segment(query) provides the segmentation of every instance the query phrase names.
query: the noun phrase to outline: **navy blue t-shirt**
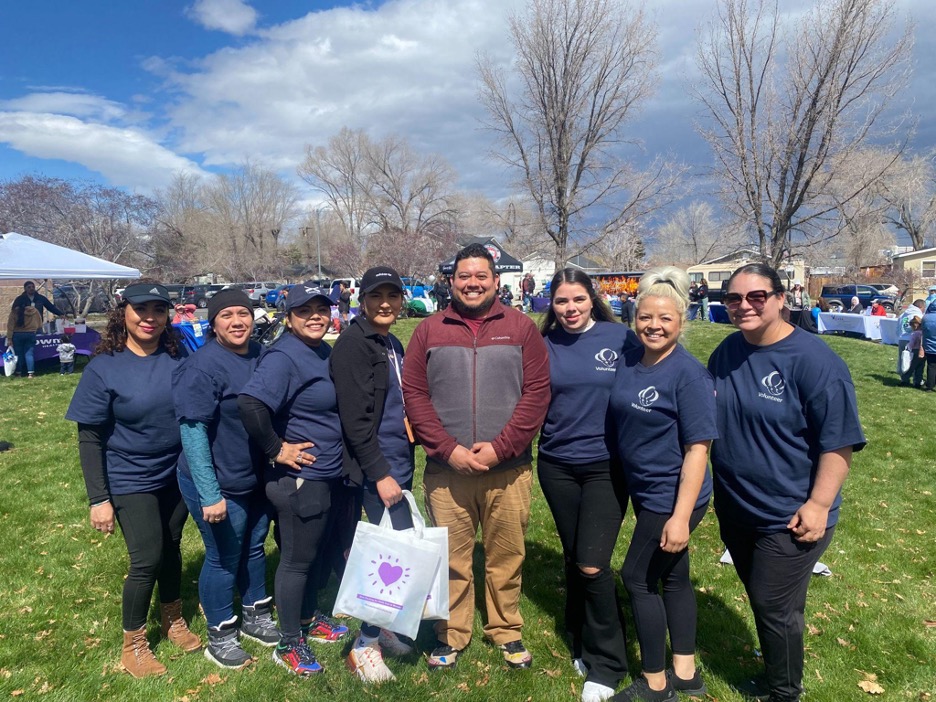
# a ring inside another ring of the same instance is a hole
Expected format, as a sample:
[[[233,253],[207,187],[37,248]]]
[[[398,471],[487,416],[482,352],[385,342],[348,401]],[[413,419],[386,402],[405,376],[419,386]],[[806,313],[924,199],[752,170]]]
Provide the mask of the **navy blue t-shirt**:
[[[409,442],[404,422],[404,410],[402,390],[400,382],[403,370],[403,347],[399,340],[391,334],[384,338],[387,348],[389,382],[380,425],[378,429],[378,444],[391,469],[390,474],[399,484],[412,479],[414,472],[414,446]],[[398,371],[393,366],[397,363]]]
[[[808,500],[817,471],[820,454],[851,446],[857,451],[866,443],[859,420],[855,390],[846,364],[820,339],[796,327],[787,338],[765,347],[748,344],[739,331],[726,338],[712,354],[708,366],[715,379],[717,414],[720,438],[713,444],[712,459],[715,487],[715,505],[720,517],[744,524],[766,533],[783,531],[799,507]],[[828,527],[836,524],[841,500],[840,493],[829,512]]]
[[[680,344],[667,357],[647,368],[640,363],[644,348],[629,351],[619,365],[610,399],[610,418],[617,440],[617,447],[624,469],[630,495],[636,509],[671,515],[676,505],[685,445],[717,438],[715,410],[715,394],[712,377],[702,364]],[[695,507],[706,505],[712,493],[712,480],[707,470]]]
[[[171,374],[183,359],[185,352],[180,348],[180,358],[174,358],[162,349],[148,356],[138,356],[129,350],[95,356],[85,368],[66,414],[66,419],[80,423],[105,426],[105,465],[110,494],[119,495],[155,491],[175,481],[176,466],[182,448],[179,426],[174,415],[171,385]]]
[[[589,330],[578,334],[571,334],[558,326],[544,338],[549,354],[551,399],[539,440],[539,452],[548,458],[564,462],[587,463],[609,460],[610,452],[606,434],[606,419],[609,393],[613,384],[619,359],[628,349],[641,347],[635,334],[623,324],[608,322],[596,322]]]
[[[250,440],[240,418],[237,397],[252,375],[263,347],[256,342],[250,342],[247,353],[242,355],[225,348],[216,339],[212,339],[175,369],[172,378],[173,397],[176,417],[179,422],[186,420],[205,423],[218,484],[223,495],[241,495],[250,493],[258,486],[260,474],[267,462],[262,450]],[[184,451],[179,458],[179,470],[191,476]]]
[[[328,363],[331,347],[324,341],[316,347],[311,347],[287,332],[261,356],[254,373],[241,392],[266,404],[273,412],[273,426],[278,435],[288,443],[313,442],[314,446],[303,451],[316,457],[315,462],[299,471],[290,470],[290,474],[307,479],[317,480],[339,477],[342,473],[342,438],[335,389],[329,373]]]

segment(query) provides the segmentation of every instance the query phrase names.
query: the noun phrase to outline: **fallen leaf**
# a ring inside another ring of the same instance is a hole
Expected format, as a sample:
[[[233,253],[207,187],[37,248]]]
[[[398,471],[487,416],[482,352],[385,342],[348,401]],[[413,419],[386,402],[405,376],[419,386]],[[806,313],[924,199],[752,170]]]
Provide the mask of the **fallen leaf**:
[[[218,673],[213,673],[205,677],[200,682],[213,686],[224,681]]]
[[[467,693],[470,692],[470,688],[469,688],[468,684],[463,682],[457,685],[456,688],[462,691]]]
[[[20,689],[19,690],[15,690],[11,692],[11,696],[16,697],[20,696],[24,694],[24,690]]]
[[[867,693],[874,695],[883,694],[885,691],[883,687],[873,680],[859,681],[858,686]]]
[[[924,626],[928,628],[932,628],[936,627],[936,621],[932,620],[924,620]]]

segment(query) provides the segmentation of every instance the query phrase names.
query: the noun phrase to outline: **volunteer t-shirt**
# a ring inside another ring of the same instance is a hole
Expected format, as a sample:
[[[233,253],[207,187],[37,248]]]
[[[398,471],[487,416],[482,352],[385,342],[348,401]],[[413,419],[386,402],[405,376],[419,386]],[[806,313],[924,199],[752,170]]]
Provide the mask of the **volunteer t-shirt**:
[[[817,471],[820,454],[848,447],[858,451],[866,444],[860,423],[854,387],[846,363],[820,339],[796,327],[787,338],[768,346],[750,345],[738,331],[725,339],[712,354],[708,366],[715,379],[719,439],[714,442],[711,456],[713,469],[715,506],[720,516],[767,533],[783,531],[798,508],[808,499]],[[830,511],[827,526],[837,524],[841,494],[837,496]]]
[[[539,452],[548,458],[564,462],[587,463],[608,460],[610,455],[606,429],[606,419],[609,396],[621,356],[629,349],[641,347],[635,335],[626,325],[610,322],[596,322],[590,329],[579,334],[570,334],[558,326],[545,337],[550,363],[551,400],[539,439]]]
[[[105,426],[105,466],[110,493],[118,495],[155,491],[175,481],[175,472],[181,449],[181,436],[174,413],[171,386],[171,375],[186,353],[180,348],[180,358],[174,358],[162,349],[148,356],[138,356],[129,350],[95,356],[85,368],[66,414],[66,419],[85,424]]]
[[[316,347],[311,347],[287,332],[259,358],[256,370],[241,392],[262,402],[273,411],[273,426],[278,435],[289,443],[313,442],[314,446],[303,451],[316,457],[315,462],[289,474],[306,479],[327,479],[342,475],[342,438],[335,389],[329,374],[328,363],[331,348],[324,340]]]
[[[662,514],[671,514],[675,508],[686,445],[717,438],[714,385],[710,374],[700,362],[682,346],[678,345],[666,358],[649,367],[641,365],[642,347],[629,351],[619,365],[610,398],[610,416],[631,499],[637,509]],[[707,469],[695,508],[705,505],[711,496],[712,481]]]
[[[186,420],[205,423],[218,484],[223,495],[242,495],[252,492],[259,484],[259,475],[267,461],[262,451],[249,438],[240,417],[236,398],[252,375],[262,350],[260,344],[251,341],[246,354],[242,355],[225,348],[216,339],[212,339],[175,369],[172,378],[173,397],[176,417],[179,422]],[[191,476],[184,451],[179,459],[179,470]]]
[[[412,478],[414,471],[414,449],[408,438],[404,422],[404,410],[402,390],[400,380],[402,376],[404,351],[401,343],[394,335],[390,334],[383,339],[387,345],[388,367],[389,376],[386,397],[380,425],[378,429],[378,444],[391,469],[390,474],[398,482],[405,482]]]

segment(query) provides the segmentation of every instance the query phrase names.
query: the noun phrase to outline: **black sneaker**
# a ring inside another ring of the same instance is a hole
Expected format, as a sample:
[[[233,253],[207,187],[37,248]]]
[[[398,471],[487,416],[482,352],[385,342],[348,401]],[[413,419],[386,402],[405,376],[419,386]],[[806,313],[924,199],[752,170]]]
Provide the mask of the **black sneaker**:
[[[208,627],[208,645],[203,652],[206,658],[220,667],[228,669],[241,669],[252,663],[254,659],[242,649],[238,640],[237,617],[233,617],[216,627]]]
[[[273,608],[272,603],[272,597],[268,597],[249,606],[245,605],[242,608],[243,618],[240,630],[241,636],[251,639],[265,646],[273,646],[280,642],[280,633],[272,617]]]
[[[612,702],[678,702],[677,694],[668,680],[664,690],[656,691],[651,689],[646,679],[642,676],[637,678],[626,688],[611,698]]]
[[[678,677],[673,669],[669,667],[666,671],[667,682],[677,691],[690,696],[697,696],[701,697],[707,693],[707,689],[701,677],[700,673],[697,668],[692,679],[685,679]]]
[[[745,680],[734,685],[735,690],[739,692],[745,700],[756,702],[767,702],[770,698],[770,690],[764,675],[759,675],[753,678]]]
[[[532,656],[525,647],[520,639],[499,646],[504,659],[508,666],[514,669],[526,669],[531,667],[532,663]]]
[[[450,669],[454,669],[462,652],[462,649],[456,649],[447,645],[438,645],[427,658],[427,663],[430,670]]]

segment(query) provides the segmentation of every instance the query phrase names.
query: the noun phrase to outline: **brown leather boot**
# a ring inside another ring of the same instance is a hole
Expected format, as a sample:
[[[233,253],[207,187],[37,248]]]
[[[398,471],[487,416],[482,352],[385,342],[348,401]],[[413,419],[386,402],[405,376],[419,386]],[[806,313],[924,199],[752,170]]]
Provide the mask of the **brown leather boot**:
[[[199,637],[191,631],[182,616],[182,605],[180,599],[173,602],[160,604],[161,614],[161,625],[162,635],[172,643],[181,648],[186,652],[193,652],[201,649],[202,643]]]
[[[137,679],[149,676],[159,676],[167,673],[167,668],[158,661],[150,648],[146,635],[146,626],[135,631],[123,631],[123,645],[120,666],[127,672]]]

